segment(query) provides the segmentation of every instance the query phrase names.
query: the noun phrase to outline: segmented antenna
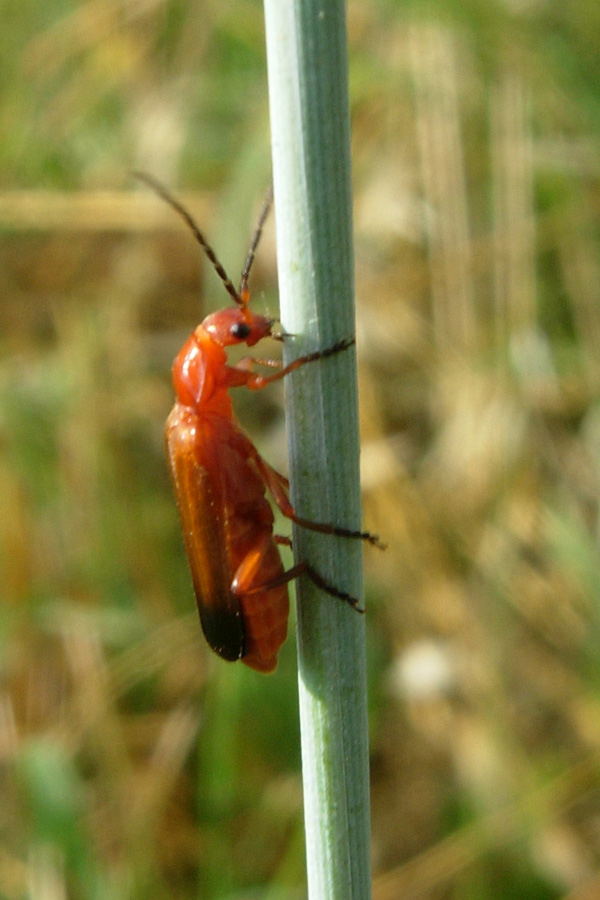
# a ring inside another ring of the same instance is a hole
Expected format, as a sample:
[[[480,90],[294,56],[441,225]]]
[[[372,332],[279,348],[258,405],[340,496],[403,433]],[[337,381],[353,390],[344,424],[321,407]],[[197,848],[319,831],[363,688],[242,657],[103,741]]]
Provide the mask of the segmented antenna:
[[[147,174],[135,172],[134,176],[143,182],[158,194],[164,201],[170,205],[187,224],[203,249],[229,294],[238,305],[245,306],[248,301],[242,298],[231,281],[224,268],[218,259],[214,251],[203,235],[198,226],[190,214],[168,190],[156,180]],[[262,211],[256,238],[253,238],[251,249],[244,271],[246,278],[251,265],[262,228],[268,209],[268,205],[266,211]]]
[[[273,184],[271,183],[268,188],[266,193],[256,227],[253,236],[241,277],[239,291],[239,295],[246,303],[248,294],[248,280],[251,268],[254,262],[256,250],[260,240],[265,222],[271,207],[273,199]]]

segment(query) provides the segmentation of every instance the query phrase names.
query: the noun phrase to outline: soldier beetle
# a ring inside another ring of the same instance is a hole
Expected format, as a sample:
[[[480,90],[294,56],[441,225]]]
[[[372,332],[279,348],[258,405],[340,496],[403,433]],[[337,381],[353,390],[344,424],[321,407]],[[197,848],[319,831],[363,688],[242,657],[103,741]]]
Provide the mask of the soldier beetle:
[[[305,520],[296,514],[288,496],[289,482],[263,459],[234,417],[229,389],[240,385],[258,391],[303,365],[331,356],[355,344],[352,337],[333,346],[301,357],[284,367],[280,361],[244,358],[236,366],[228,365],[226,349],[236,344],[254,345],[266,337],[283,338],[272,331],[274,320],[251,312],[248,279],[271,201],[271,191],[265,200],[241,276],[240,288],[236,289],[189,212],[163,187],[147,175],[137,175],[184,218],[235,304],[208,315],[187,340],[174,361],[173,373],[176,401],[166,423],[167,453],[202,627],[209,646],[225,660],[241,661],[259,672],[271,672],[277,665],[277,654],[286,637],[289,608],[287,582],[306,574],[320,589],[358,609],[358,600],[330,584],[305,561],[285,571],[277,545],[292,546],[289,538],[273,534],[274,514],[266,498],[267,488],[279,510],[296,524],[319,532],[364,540],[381,547],[376,535]],[[280,368],[275,374],[265,376],[254,372],[254,364]]]

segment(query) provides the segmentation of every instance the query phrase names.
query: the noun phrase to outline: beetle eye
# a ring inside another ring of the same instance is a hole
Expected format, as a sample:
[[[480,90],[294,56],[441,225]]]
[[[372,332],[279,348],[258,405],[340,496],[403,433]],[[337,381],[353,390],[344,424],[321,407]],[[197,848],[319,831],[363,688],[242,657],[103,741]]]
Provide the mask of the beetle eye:
[[[237,322],[231,326],[230,333],[235,339],[243,341],[249,336],[251,332],[251,328],[247,323],[243,322]]]

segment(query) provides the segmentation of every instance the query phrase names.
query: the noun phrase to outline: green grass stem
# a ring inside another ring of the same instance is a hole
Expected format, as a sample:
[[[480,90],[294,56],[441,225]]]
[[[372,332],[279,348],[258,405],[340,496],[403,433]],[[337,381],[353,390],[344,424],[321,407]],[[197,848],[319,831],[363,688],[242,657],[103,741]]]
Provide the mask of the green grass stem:
[[[281,314],[283,329],[295,336],[286,342],[286,360],[329,345],[354,334],[352,226],[345,8],[342,0],[318,3],[313,0],[265,0]],[[370,825],[364,617],[345,604],[316,589],[306,577],[297,585],[299,682],[309,897],[313,900],[367,900],[370,896]],[[295,371],[286,383],[292,499],[300,515],[315,521],[329,521],[351,528],[360,528],[359,451],[355,352],[353,348]],[[308,561],[331,583],[357,597],[362,597],[361,543],[294,528],[295,558]]]

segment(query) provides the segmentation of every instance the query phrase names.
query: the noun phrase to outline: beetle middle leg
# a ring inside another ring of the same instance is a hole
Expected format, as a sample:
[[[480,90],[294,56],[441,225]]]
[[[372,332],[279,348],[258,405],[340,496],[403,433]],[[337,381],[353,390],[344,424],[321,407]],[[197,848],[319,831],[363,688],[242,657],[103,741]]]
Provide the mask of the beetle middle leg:
[[[382,543],[378,536],[365,531],[348,529],[327,523],[320,523],[305,519],[297,515],[288,496],[289,481],[269,465],[260,455],[256,454],[253,458],[256,465],[276,504],[282,514],[297,524],[310,530],[326,534],[363,540],[381,549],[385,549],[386,545]]]

